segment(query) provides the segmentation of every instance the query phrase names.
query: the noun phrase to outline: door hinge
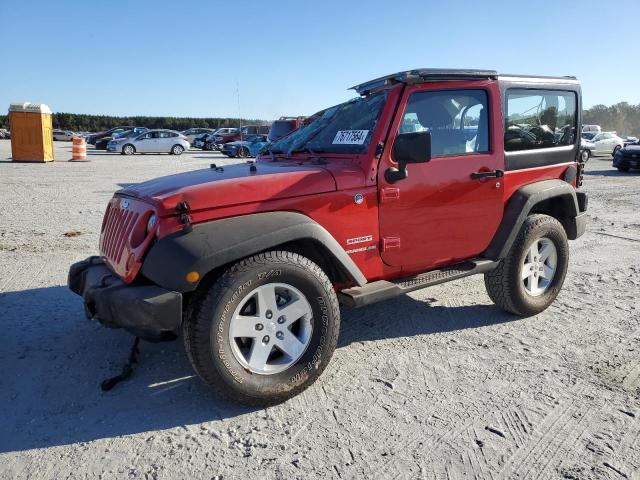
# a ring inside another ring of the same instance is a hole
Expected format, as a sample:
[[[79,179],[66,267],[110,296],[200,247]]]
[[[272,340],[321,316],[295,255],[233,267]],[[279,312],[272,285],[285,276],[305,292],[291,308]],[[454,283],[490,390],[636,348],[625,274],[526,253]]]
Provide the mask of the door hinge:
[[[400,238],[398,237],[384,237],[382,243],[382,251],[384,252],[393,249],[399,249],[400,247]]]
[[[399,188],[393,187],[385,187],[380,190],[380,203],[386,203],[400,199],[400,192]]]

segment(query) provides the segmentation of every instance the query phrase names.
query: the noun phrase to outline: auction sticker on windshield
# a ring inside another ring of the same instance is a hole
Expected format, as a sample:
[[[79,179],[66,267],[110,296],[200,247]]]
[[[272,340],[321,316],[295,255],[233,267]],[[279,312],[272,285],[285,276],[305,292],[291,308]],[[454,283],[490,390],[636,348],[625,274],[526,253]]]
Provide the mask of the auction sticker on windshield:
[[[343,145],[363,145],[367,137],[369,130],[345,130],[343,131],[338,131],[335,136],[333,140],[332,144]]]

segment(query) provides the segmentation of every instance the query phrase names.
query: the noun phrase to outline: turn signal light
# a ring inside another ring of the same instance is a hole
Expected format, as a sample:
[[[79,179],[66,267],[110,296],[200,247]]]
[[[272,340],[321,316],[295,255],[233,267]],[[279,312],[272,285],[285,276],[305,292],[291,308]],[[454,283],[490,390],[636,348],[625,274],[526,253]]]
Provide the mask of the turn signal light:
[[[194,283],[196,282],[200,279],[200,275],[198,272],[194,271],[187,273],[185,277],[186,281],[190,283]]]

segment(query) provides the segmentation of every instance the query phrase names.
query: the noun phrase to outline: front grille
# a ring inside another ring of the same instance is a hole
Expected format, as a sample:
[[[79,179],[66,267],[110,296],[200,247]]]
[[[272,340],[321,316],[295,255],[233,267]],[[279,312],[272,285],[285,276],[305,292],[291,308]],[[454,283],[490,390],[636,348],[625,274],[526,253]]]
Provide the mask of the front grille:
[[[113,264],[119,264],[121,260],[125,245],[138,218],[139,214],[133,211],[121,208],[121,202],[116,199],[109,204],[104,220],[100,243],[100,249],[101,255],[107,259]]]

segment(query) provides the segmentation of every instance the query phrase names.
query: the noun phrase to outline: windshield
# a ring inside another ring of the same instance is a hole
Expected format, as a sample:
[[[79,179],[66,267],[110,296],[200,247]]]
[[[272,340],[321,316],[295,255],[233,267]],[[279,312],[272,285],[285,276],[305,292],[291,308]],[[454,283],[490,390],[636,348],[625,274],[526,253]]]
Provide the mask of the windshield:
[[[325,110],[316,120],[274,143],[268,150],[273,153],[293,153],[299,151],[307,151],[313,153],[341,153],[354,154],[366,152],[383,108],[386,102],[387,96],[386,91],[366,97],[360,97]]]
[[[268,134],[270,140],[275,141],[283,137],[295,129],[296,125],[296,122],[292,120],[281,120],[279,121],[275,121],[273,122]]]
[[[586,139],[588,140],[592,140],[597,134],[597,132],[583,132],[581,136]]]

